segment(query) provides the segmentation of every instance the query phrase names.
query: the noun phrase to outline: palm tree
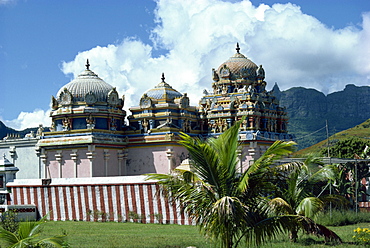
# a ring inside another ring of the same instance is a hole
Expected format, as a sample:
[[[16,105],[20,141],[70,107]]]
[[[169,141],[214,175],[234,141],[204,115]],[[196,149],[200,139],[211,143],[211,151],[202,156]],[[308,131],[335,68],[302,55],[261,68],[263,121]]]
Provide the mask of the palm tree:
[[[313,195],[314,187],[317,183],[323,182],[328,183],[336,178],[338,173],[335,166],[331,165],[324,166],[324,167],[314,173],[311,173],[308,166],[311,162],[307,160],[303,163],[296,163],[294,167],[290,167],[290,172],[287,172],[285,165],[279,167],[276,169],[281,169],[287,173],[285,178],[280,185],[280,189],[277,193],[278,197],[273,198],[270,202],[270,206],[275,214],[292,215],[299,215],[310,219],[314,229],[310,228],[305,230],[314,234],[326,233],[330,233],[331,237],[326,237],[340,241],[340,238],[334,233],[324,227],[314,222],[315,217],[324,209],[324,202],[320,198]],[[292,242],[296,242],[298,235],[298,230],[304,226],[295,225],[290,231],[290,238]]]
[[[296,216],[286,216],[278,215],[270,217],[266,196],[274,188],[273,177],[271,167],[275,160],[294,151],[295,142],[290,142],[277,141],[257,160],[242,173],[238,167],[238,149],[240,145],[238,141],[240,121],[216,139],[212,138],[205,140],[198,138],[193,138],[185,134],[181,134],[182,141],[178,142],[188,150],[192,162],[190,170],[178,170],[172,174],[149,174],[147,179],[156,179],[162,185],[164,190],[172,200],[181,202],[185,212],[190,216],[199,227],[201,232],[212,239],[220,241],[222,247],[237,247],[241,240],[245,241],[247,245],[252,245],[256,246],[275,236],[283,230],[290,230],[298,220]]]
[[[41,225],[45,222],[46,216],[41,219],[42,220],[36,221],[31,221],[21,222],[16,232],[13,233],[2,228],[0,228],[0,240],[8,246],[6,247],[19,248],[30,248],[53,247],[65,247],[65,239],[66,235],[59,235],[45,238],[40,236],[41,230]]]

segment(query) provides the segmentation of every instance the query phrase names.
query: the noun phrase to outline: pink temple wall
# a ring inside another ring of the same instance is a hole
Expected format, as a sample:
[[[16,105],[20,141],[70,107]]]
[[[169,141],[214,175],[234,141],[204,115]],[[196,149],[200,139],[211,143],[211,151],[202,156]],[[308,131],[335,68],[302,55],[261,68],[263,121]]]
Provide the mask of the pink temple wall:
[[[65,158],[67,159],[63,159],[62,172],[62,177],[65,178],[71,178],[75,177],[74,172],[75,174],[75,162],[71,159]],[[65,156],[71,157],[69,156],[71,155],[67,153],[70,151],[65,151]]]
[[[95,153],[94,158],[92,161],[92,173],[90,170],[90,163],[91,163],[86,154],[89,152],[87,149],[75,149],[61,150],[61,171],[60,170],[60,162],[57,161],[58,153],[57,151],[48,151],[47,156],[47,160],[46,165],[48,166],[47,177],[54,178],[72,178],[76,177],[76,161],[77,163],[77,177],[91,177],[91,174],[93,177],[114,176],[120,176],[119,167],[118,152],[122,150],[112,149],[97,149],[93,152]],[[74,153],[78,154],[77,155],[77,159],[75,162],[70,155]],[[109,155],[107,161],[107,165],[106,167],[105,153]],[[121,163],[121,174],[122,172],[122,162]]]
[[[110,154],[110,158],[108,162],[108,168],[107,175],[110,176],[120,176],[118,167],[119,167],[118,155],[118,151],[116,150],[109,150]]]
[[[137,147],[128,149],[127,166],[127,175],[139,175],[147,173],[169,173],[169,163],[166,152],[169,148],[173,152],[172,159],[171,157],[173,167],[177,166],[187,157],[187,153],[186,149],[180,146],[175,145],[171,146],[165,146]]]
[[[92,176],[95,177],[105,176],[104,173],[104,153],[103,149],[96,149],[95,152],[95,157],[93,161]]]
[[[90,177],[90,163],[91,163],[89,159],[87,158],[86,153],[88,152],[87,149],[82,149],[78,151],[78,155],[79,157],[77,171],[78,177]]]
[[[93,177],[115,176],[120,176],[119,173],[119,168],[118,151],[122,151],[120,150],[112,149],[96,148],[95,153],[95,157],[93,161]],[[106,161],[105,156],[108,158]],[[106,154],[110,156],[105,155]]]

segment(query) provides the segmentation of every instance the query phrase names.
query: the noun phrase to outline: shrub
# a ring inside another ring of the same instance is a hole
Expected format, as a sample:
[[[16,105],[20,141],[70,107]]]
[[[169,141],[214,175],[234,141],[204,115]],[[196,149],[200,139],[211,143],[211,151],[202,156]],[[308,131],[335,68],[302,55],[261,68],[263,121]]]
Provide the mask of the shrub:
[[[10,210],[5,212],[1,215],[1,227],[6,230],[10,232],[14,233],[18,230],[19,224],[19,223],[17,220],[17,213],[14,211]]]
[[[100,220],[101,218],[101,221],[105,222],[105,221],[109,220],[110,216],[110,214],[99,210],[88,210],[88,214],[91,215],[92,218],[96,221]]]
[[[129,212],[128,216],[130,220],[131,218],[134,222],[138,222],[139,220],[139,223],[142,219],[142,216],[134,211],[129,211]]]
[[[369,222],[370,218],[370,213],[364,212],[356,212],[349,210],[333,210],[331,213],[328,211],[320,213],[317,218],[317,222],[322,225],[327,226],[341,226],[354,224],[361,223]]]
[[[366,245],[370,244],[370,229],[366,228],[362,228],[358,227],[357,229],[354,229],[355,235],[352,237],[357,243]]]

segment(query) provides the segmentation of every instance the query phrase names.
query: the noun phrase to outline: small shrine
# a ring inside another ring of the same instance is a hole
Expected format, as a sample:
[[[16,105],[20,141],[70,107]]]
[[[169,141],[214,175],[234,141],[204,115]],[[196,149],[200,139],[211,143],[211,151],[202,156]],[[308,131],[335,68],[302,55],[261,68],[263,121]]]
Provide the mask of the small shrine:
[[[4,154],[2,158],[0,160],[0,205],[6,205],[9,193],[9,192],[6,185],[8,182],[13,182],[16,177],[16,173],[20,170],[16,167],[15,167],[13,163],[8,160]]]

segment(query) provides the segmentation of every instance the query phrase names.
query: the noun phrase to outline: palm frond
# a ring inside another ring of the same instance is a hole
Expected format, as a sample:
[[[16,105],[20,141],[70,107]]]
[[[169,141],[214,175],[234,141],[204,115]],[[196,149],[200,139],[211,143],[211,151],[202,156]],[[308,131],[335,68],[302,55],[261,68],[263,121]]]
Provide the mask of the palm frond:
[[[329,241],[342,243],[341,239],[336,233],[324,226],[316,223],[311,219],[303,216],[301,216],[299,222],[298,222],[301,229],[307,234],[315,235],[319,237],[324,237],[326,242]]]
[[[304,163],[302,162],[297,162],[293,161],[291,162],[282,164],[274,166],[274,169],[280,172],[288,173],[298,168],[299,170],[303,165],[304,167]]]
[[[208,182],[209,184],[214,185],[218,192],[222,191],[222,188],[220,186],[220,176],[218,172],[219,171],[218,164],[219,159],[218,154],[214,148],[210,144],[210,142],[200,140],[199,138],[193,138],[186,134],[182,133],[180,136],[182,140],[178,142],[183,145],[188,151],[193,162],[194,171],[200,179]]]
[[[247,247],[259,247],[260,245],[278,237],[278,233],[279,234],[283,232],[287,232],[298,225],[300,217],[296,215],[280,215],[267,218],[263,219],[247,229],[238,242],[243,238],[245,240]]]
[[[337,177],[338,179],[338,168],[334,165],[326,165],[315,173],[310,177],[310,181],[315,182],[321,181],[325,181],[329,180],[334,181]]]
[[[40,223],[41,225],[42,221],[28,221],[24,222],[19,223],[19,227],[17,233],[19,237],[19,239],[23,240],[28,238],[28,237],[37,235],[41,232],[41,228]]]
[[[294,214],[294,210],[290,207],[292,206],[282,198],[278,197],[276,197],[269,202],[269,205],[271,209],[276,215],[293,214]]]
[[[324,164],[322,160],[323,159],[317,156],[319,155],[315,154],[308,154],[305,160],[304,159],[304,164],[305,164],[309,167],[314,167],[312,166],[316,167],[323,166]]]
[[[291,153],[295,150],[295,147],[296,143],[292,141],[287,141],[287,142],[279,140],[277,140],[269,147],[265,153],[250,166],[247,169],[243,174],[239,184],[239,190],[243,192],[247,189],[249,183],[249,179],[251,175],[270,166],[272,163],[283,156],[285,156]]]
[[[220,199],[213,204],[211,210],[208,214],[203,226],[201,227],[202,231],[215,240],[221,240],[223,247],[231,247],[233,240],[236,240],[240,236],[240,231],[245,224],[244,222],[245,218],[246,209],[242,202],[238,198],[225,196]]]
[[[17,235],[13,233],[2,228],[0,228],[0,239],[5,243],[8,245],[10,245],[18,243],[19,239]]]
[[[37,247],[49,247],[62,248],[65,243],[66,237],[66,235],[56,235],[58,236],[49,237],[51,238],[46,238],[39,240],[36,244]]]
[[[306,198],[305,198],[301,201],[296,209],[297,214],[305,216],[312,219],[313,218],[322,210],[323,210],[323,203],[319,198],[313,197],[308,197]]]

